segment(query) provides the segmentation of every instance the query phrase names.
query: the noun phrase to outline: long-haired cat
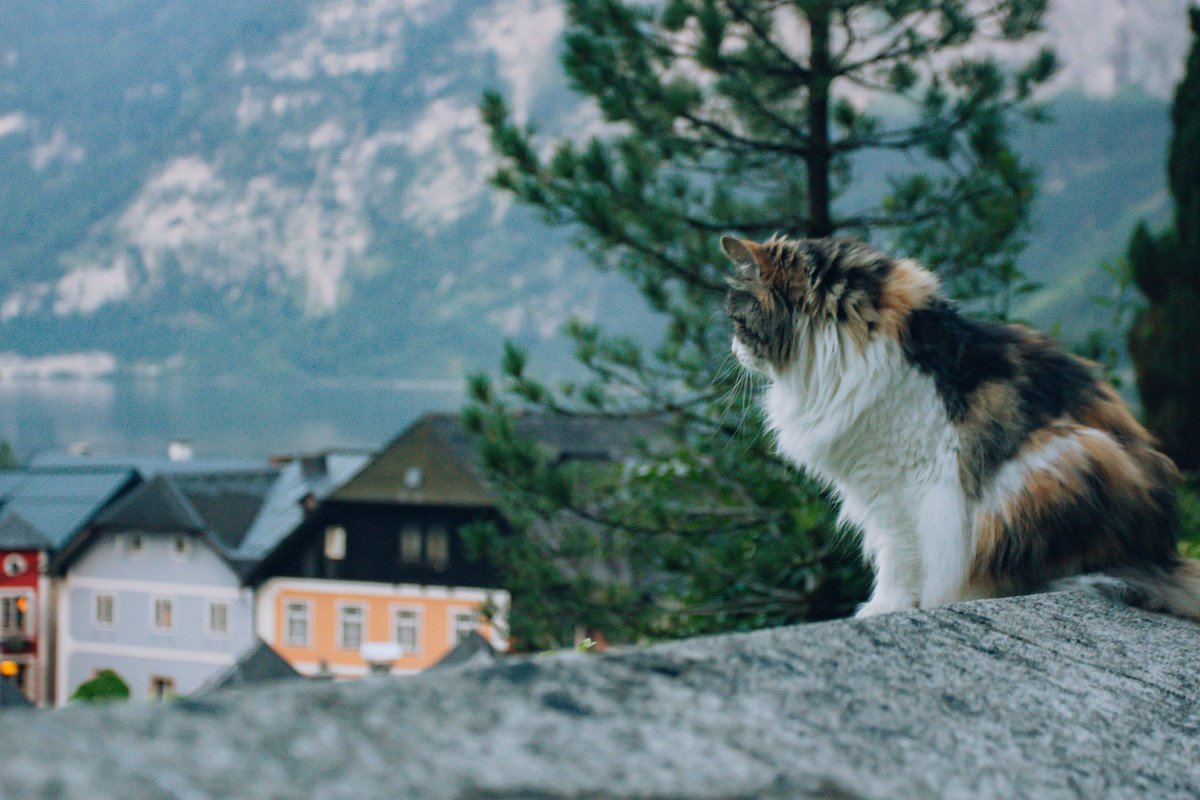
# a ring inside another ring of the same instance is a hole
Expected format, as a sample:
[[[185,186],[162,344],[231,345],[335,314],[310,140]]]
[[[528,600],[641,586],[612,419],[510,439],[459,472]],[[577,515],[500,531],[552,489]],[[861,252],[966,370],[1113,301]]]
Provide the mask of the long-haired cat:
[[[857,240],[773,238],[763,244],[725,237],[721,247],[737,266],[726,302],[734,328],[733,350],[742,365],[769,378],[763,408],[782,455],[837,491],[844,521],[862,530],[865,553],[874,570],[874,590],[859,616],[1035,591],[1072,576],[1093,576],[1090,581],[1146,607],[1200,619],[1200,562],[1180,559],[1176,545],[1176,469],[1114,391],[1096,375],[1092,364],[1065,352],[1046,337],[1022,327],[968,319],[940,294],[936,277],[911,260],[895,259]]]

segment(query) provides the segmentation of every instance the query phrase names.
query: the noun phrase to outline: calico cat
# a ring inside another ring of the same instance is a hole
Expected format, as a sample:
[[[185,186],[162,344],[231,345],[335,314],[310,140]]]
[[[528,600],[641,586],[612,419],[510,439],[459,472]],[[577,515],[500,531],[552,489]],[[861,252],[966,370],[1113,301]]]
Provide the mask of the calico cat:
[[[770,379],[762,404],[780,453],[839,494],[843,521],[862,530],[864,551],[874,570],[874,590],[859,616],[1042,590],[1074,576],[1140,605],[1200,620],[1200,562],[1180,559],[1176,545],[1176,468],[1089,362],[1063,351],[1051,339],[1023,327],[968,319],[940,294],[936,277],[911,260],[895,259],[857,240],[773,238],[763,243],[724,237],[720,245],[736,265],[725,307],[734,327],[733,350],[743,366]]]

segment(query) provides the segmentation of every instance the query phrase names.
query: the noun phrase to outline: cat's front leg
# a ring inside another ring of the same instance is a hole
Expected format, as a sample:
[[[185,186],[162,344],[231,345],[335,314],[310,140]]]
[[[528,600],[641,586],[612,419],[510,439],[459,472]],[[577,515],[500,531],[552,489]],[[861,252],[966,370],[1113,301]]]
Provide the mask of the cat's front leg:
[[[925,494],[919,506],[917,531],[922,577],[919,605],[924,609],[968,599],[967,588],[972,553],[970,551],[972,538],[968,522],[967,503],[956,477],[934,486]]]
[[[897,532],[868,528],[864,537],[864,549],[874,568],[874,585],[870,599],[858,609],[855,616],[859,618],[900,611],[912,610],[918,607],[920,596],[920,565],[914,542]]]

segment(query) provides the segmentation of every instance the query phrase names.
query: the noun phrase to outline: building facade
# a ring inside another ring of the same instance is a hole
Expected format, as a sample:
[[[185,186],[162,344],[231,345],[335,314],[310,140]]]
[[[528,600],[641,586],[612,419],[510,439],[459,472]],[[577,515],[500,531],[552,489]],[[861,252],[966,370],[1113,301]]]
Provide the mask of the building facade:
[[[112,468],[86,470],[71,468],[35,468],[31,469],[0,471],[0,680],[17,689],[31,704],[47,705],[53,702],[53,675],[55,655],[55,584],[48,571],[51,554],[77,536],[94,515],[137,481],[131,470]]]
[[[280,577],[268,580],[257,589],[256,633],[303,675],[349,678],[365,676],[375,662],[394,674],[415,673],[433,665],[472,631],[478,631],[496,647],[504,648],[503,622],[511,601],[507,592],[497,589]]]
[[[249,580],[257,588],[256,633],[303,674],[349,678],[364,675],[376,664],[396,673],[418,672],[438,661],[469,631],[480,631],[498,650],[507,648],[506,619],[510,601],[490,564],[471,557],[464,543],[463,528],[480,521],[503,524],[491,492],[473,466],[475,448],[451,415],[427,415],[414,424],[328,497],[251,572]]]
[[[157,477],[137,487],[96,518],[88,533],[56,558],[53,567],[62,577],[58,595],[58,640],[56,696],[60,704],[101,670],[113,670],[127,683],[133,699],[158,699],[195,692],[215,675],[230,668],[254,644],[252,592],[243,586],[239,569],[231,554],[258,514],[275,476],[273,472]]]
[[[51,637],[50,616],[42,606],[51,593],[45,570],[49,547],[49,541],[16,514],[8,514],[0,523],[0,680],[9,683],[34,705],[43,702],[47,693],[43,673],[46,666],[48,645]]]

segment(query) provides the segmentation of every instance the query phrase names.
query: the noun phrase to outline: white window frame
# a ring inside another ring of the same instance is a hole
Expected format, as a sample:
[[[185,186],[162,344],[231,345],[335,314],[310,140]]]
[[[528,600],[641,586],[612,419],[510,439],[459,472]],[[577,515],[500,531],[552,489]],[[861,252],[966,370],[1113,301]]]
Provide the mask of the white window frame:
[[[179,534],[171,537],[169,544],[169,550],[170,558],[175,561],[182,562],[187,561],[191,556],[193,549],[191,538],[186,535]],[[176,546],[177,542],[181,542],[185,545],[182,551],[177,551]]]
[[[206,600],[205,609],[205,629],[207,634],[212,637],[227,638],[229,635],[231,611],[231,605],[228,601],[222,600],[210,600]],[[223,606],[225,610],[224,620],[225,624],[224,630],[218,630],[213,627],[213,609],[218,606]]]
[[[303,599],[284,599],[283,604],[283,614],[282,637],[284,646],[308,648],[313,647],[314,612],[312,600]],[[291,629],[289,617],[289,609],[291,605],[305,606],[305,639],[302,643],[291,639]]]
[[[473,619],[474,625],[471,630],[478,631],[483,622],[482,616],[478,607],[453,606],[448,609],[448,636],[447,640],[452,648],[457,645],[462,641],[458,634],[458,627],[457,623],[460,616],[469,614]]]
[[[91,617],[93,626],[98,628],[109,629],[115,626],[117,620],[116,595],[110,592],[93,591],[91,596],[92,604],[92,610]],[[109,602],[109,611],[110,619],[106,621],[99,618],[99,602],[101,597],[108,598]]]
[[[174,598],[170,596],[160,595],[152,595],[150,598],[149,611],[149,621],[152,632],[165,633],[171,632],[175,626],[177,605]],[[159,624],[158,619],[158,603],[163,602],[168,603],[168,612],[170,619],[169,625],[164,626]]]
[[[363,643],[367,641],[367,625],[368,609],[365,603],[350,601],[337,601],[335,605],[336,611],[336,624],[335,641],[338,649],[356,652],[360,650]],[[352,646],[348,645],[344,637],[343,613],[349,609],[357,609],[360,613],[359,621],[360,629],[358,643]]]
[[[147,557],[146,535],[138,532],[128,532],[121,535],[121,550],[124,555],[132,559],[141,559]],[[139,548],[135,550],[131,548],[130,543],[136,539],[140,544]]]
[[[419,656],[423,653],[422,640],[422,635],[424,628],[424,609],[421,605],[405,604],[392,604],[389,608],[389,640],[401,647],[402,656]],[[410,650],[405,649],[397,634],[397,616],[399,612],[412,612],[415,620],[414,648]]]

